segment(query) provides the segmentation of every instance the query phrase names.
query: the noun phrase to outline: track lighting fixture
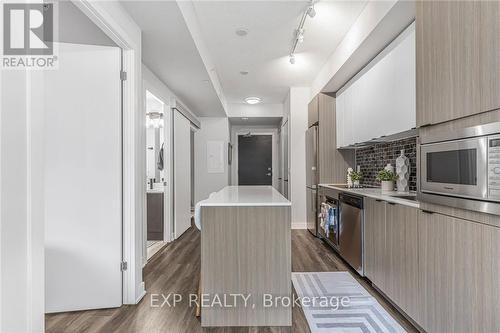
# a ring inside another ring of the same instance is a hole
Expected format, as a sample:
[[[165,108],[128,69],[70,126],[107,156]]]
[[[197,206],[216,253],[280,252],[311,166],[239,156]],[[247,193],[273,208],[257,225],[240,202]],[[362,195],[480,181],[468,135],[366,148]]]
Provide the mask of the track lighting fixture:
[[[303,28],[301,29],[296,31],[296,37],[298,42],[301,43],[304,41],[304,34],[305,30]]]
[[[314,6],[315,0],[310,0],[308,6],[304,12],[302,16],[298,27],[295,31],[295,37],[293,41],[292,47],[290,51],[290,56],[289,60],[291,64],[295,64],[295,58],[294,54],[298,43],[302,43],[304,40],[304,34],[305,30],[304,27],[305,21],[307,17],[313,18],[316,14],[316,12]]]

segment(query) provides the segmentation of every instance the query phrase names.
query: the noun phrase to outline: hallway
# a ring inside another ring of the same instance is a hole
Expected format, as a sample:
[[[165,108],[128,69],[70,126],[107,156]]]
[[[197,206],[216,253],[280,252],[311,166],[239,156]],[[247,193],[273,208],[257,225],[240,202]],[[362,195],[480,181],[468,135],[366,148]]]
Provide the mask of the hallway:
[[[151,307],[151,294],[161,294],[178,293],[183,295],[183,300],[188,300],[189,294],[197,292],[200,266],[200,232],[192,226],[181,238],[168,245],[149,262],[144,271],[147,294],[137,306],[124,306],[120,308],[46,315],[46,332],[51,333],[74,332],[155,332],[192,333],[196,332],[227,333],[297,332],[304,333],[309,332],[309,328],[301,308],[293,308],[293,327],[273,328],[264,327],[254,328],[243,327],[239,328],[212,328],[202,329],[199,320],[195,316],[195,307],[189,307],[187,301],[180,302],[174,307]],[[320,271],[347,271],[346,267],[342,260],[330,249],[325,246],[322,241],[313,237],[305,230],[292,230],[292,271],[297,272]],[[409,332],[417,332],[414,328],[370,287],[364,280],[358,279],[363,286],[368,289],[398,322]],[[163,302],[160,295],[156,304]]]

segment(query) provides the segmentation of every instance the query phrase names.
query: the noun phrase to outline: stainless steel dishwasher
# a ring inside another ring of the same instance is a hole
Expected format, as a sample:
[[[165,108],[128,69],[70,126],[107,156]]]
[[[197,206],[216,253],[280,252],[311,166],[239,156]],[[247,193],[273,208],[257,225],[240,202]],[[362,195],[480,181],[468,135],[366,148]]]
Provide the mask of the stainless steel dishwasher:
[[[363,198],[345,193],[340,193],[339,196],[340,208],[339,231],[339,252],[343,259],[347,261],[351,267],[357,271],[360,275],[364,276],[363,263],[363,225],[364,221],[363,206]]]

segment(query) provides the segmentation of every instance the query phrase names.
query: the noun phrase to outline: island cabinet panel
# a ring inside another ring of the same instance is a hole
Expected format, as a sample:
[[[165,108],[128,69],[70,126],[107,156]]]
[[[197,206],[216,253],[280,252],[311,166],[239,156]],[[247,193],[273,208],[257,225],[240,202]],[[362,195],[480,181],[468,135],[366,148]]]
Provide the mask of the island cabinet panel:
[[[385,285],[385,292],[398,306],[401,309],[416,321],[418,321],[418,233],[417,224],[418,210],[415,208],[391,203],[387,203],[386,208],[386,228],[387,277]]]
[[[496,1],[418,1],[416,5],[417,61],[417,126],[440,123],[500,108],[500,59],[498,55],[500,51],[500,3]]]
[[[431,214],[420,211],[418,219],[419,227],[419,304],[420,314],[418,322],[427,332],[500,332],[500,278],[500,263],[498,259],[500,254],[500,229],[495,227],[435,213]]]
[[[201,234],[201,294],[212,300],[217,296],[221,299],[225,296],[230,298],[230,294],[251,295],[246,307],[240,298],[235,307],[201,306],[201,322],[203,327],[216,326],[291,326],[291,307],[265,307],[263,301],[265,293],[275,297],[291,297],[291,227],[290,206],[204,206],[201,210],[202,229]]]
[[[386,290],[387,284],[387,280],[388,264],[385,243],[386,245],[386,203],[383,201],[377,200],[370,198],[365,198],[364,242],[365,251],[365,275],[382,291]]]

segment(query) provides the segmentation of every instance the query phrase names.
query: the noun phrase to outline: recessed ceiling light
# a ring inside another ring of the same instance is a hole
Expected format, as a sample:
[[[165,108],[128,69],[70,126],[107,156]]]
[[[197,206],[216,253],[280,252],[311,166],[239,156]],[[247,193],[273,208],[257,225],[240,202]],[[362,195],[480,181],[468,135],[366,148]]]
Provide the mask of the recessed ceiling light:
[[[252,105],[257,104],[261,102],[261,99],[258,97],[247,97],[246,99],[245,97],[245,102]]]
[[[242,75],[246,75],[250,73],[247,71],[240,71],[241,76]]]
[[[243,37],[247,35],[248,34],[248,30],[244,28],[238,28],[235,32],[237,36]]]

